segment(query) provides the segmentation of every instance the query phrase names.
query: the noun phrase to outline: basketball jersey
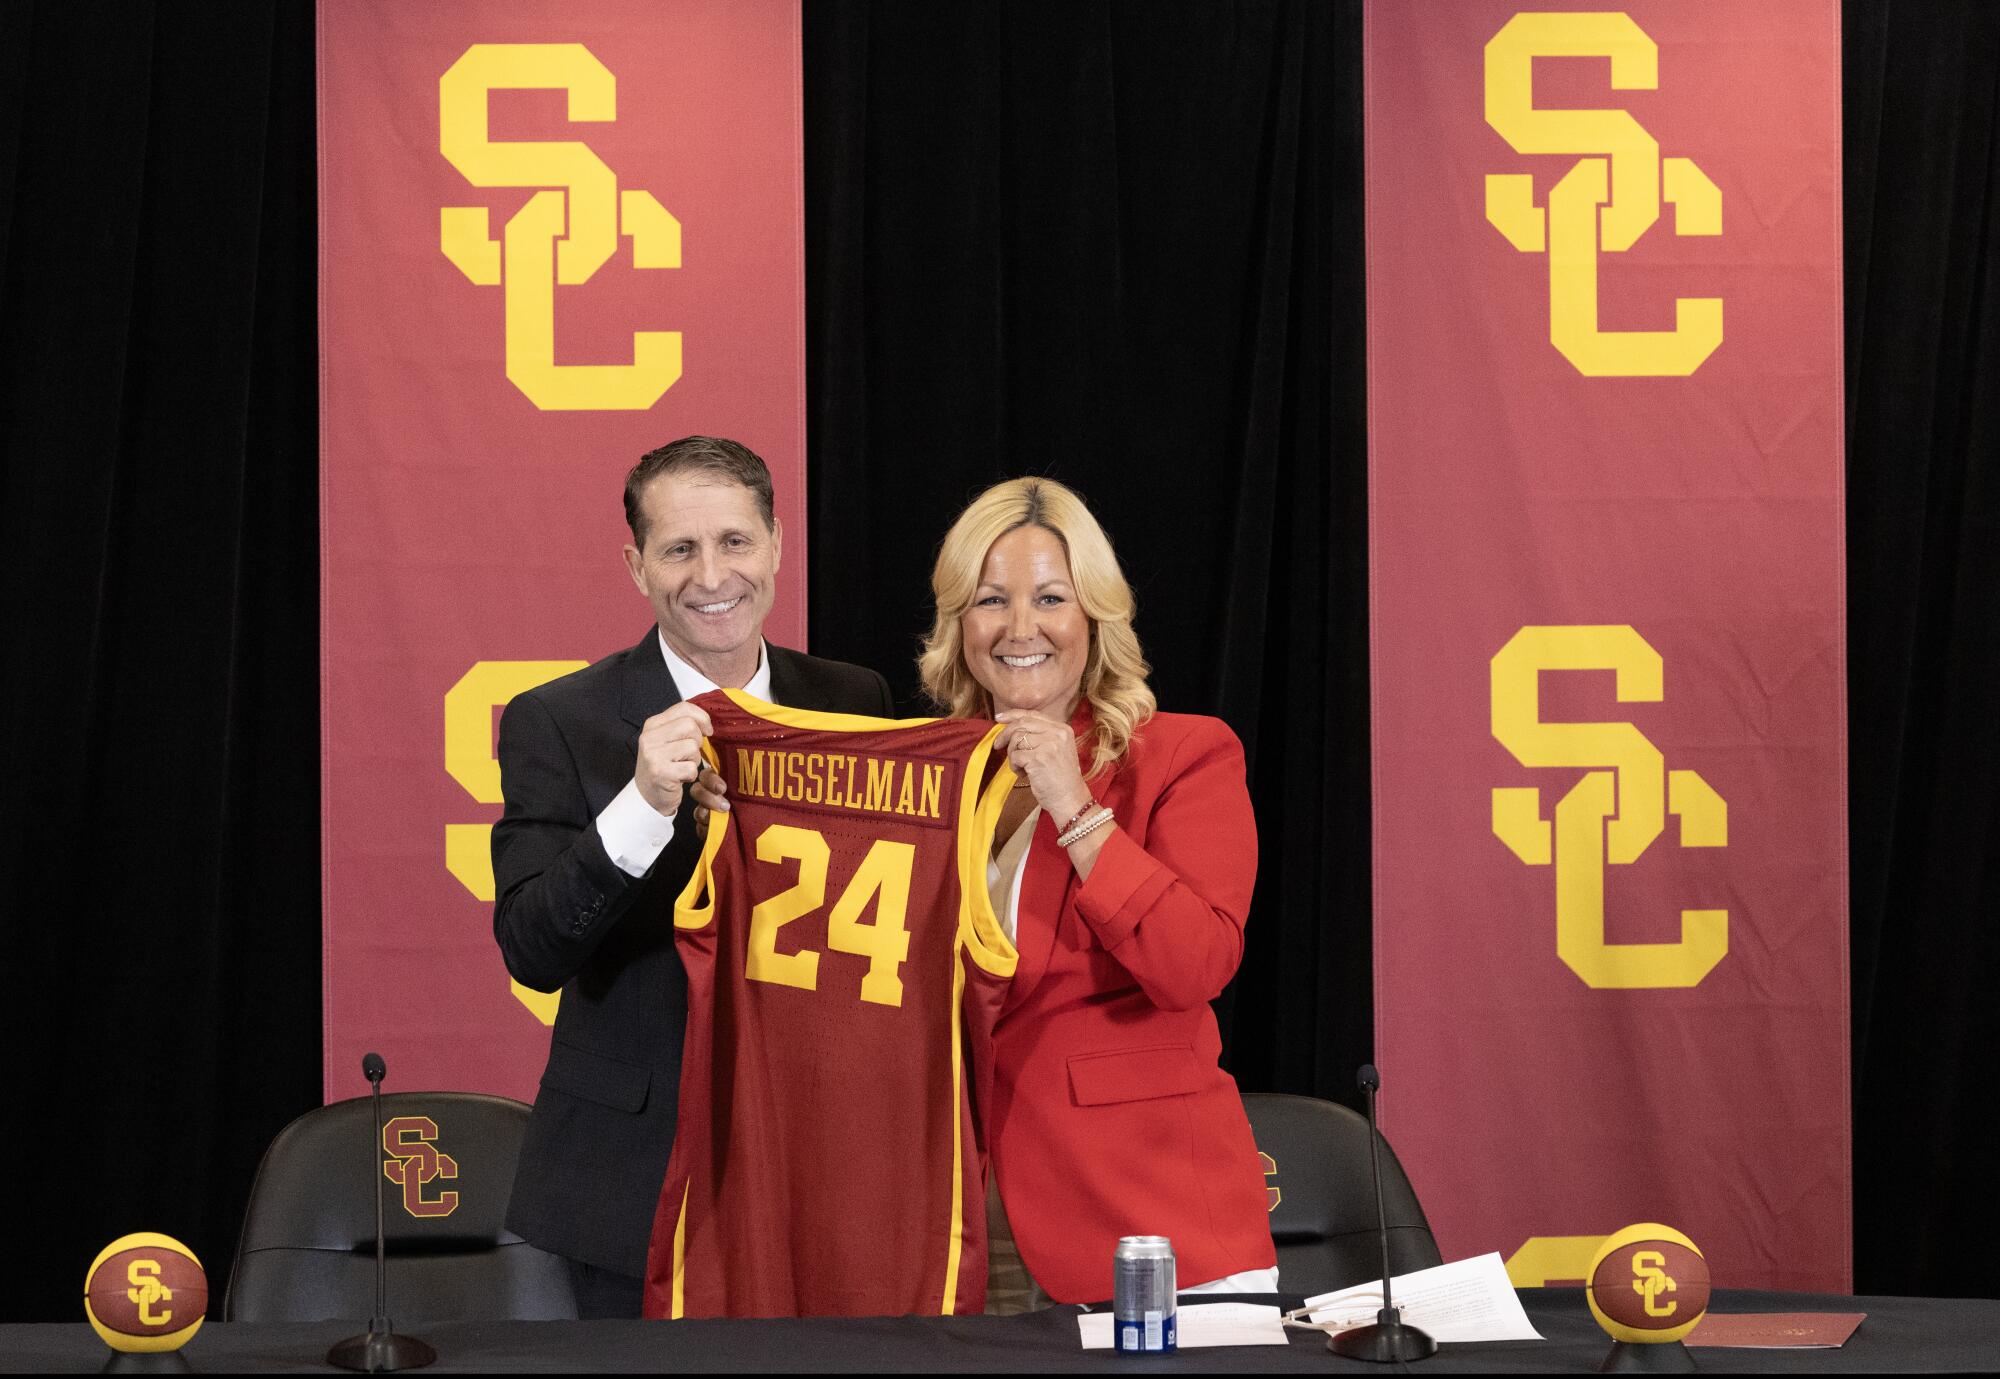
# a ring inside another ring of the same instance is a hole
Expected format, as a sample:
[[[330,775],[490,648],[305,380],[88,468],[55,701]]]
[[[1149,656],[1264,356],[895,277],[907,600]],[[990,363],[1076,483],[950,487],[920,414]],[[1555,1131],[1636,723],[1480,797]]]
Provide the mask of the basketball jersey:
[[[982,1311],[985,1291],[984,1136],[975,1122],[974,1066],[987,1067],[991,1030],[1017,954],[995,921],[984,880],[992,833],[1016,773],[991,750],[998,726],[966,719],[889,720],[796,710],[767,704],[734,689],[696,697],[714,725],[702,754],[726,781],[730,810],[711,815],[700,861],[675,910],[676,946],[687,971],[688,1013],[676,1138],[653,1225],[644,1302],[647,1317],[955,1314]]]

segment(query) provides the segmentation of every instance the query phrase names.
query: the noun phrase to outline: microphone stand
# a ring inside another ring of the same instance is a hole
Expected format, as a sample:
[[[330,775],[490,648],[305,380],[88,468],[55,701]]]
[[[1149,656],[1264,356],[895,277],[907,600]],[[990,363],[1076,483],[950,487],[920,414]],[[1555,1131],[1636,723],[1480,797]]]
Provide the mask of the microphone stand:
[[[374,1114],[374,1171],[376,1234],[376,1299],[367,1334],[339,1341],[327,1352],[327,1363],[337,1367],[371,1373],[384,1373],[424,1367],[437,1360],[436,1350],[420,1339],[395,1334],[386,1308],[386,1258],[383,1189],[381,1084],[387,1070],[380,1055],[371,1052],[364,1057],[362,1069],[371,1084]]]
[[[1327,1341],[1327,1350],[1344,1357],[1373,1362],[1398,1363],[1426,1358],[1436,1353],[1438,1343],[1422,1329],[1404,1324],[1391,1298],[1389,1243],[1379,1164],[1379,1134],[1376,1123],[1376,1092],[1381,1078],[1372,1063],[1359,1069],[1358,1082],[1365,1095],[1371,1141],[1371,1164],[1382,1255],[1383,1305],[1374,1324],[1332,1334]]]

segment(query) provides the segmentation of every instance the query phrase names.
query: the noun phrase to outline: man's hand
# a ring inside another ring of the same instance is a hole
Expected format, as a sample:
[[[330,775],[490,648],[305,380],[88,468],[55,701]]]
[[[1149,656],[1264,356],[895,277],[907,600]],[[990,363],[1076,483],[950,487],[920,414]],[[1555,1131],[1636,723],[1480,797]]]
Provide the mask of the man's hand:
[[[703,709],[684,700],[647,719],[640,734],[633,780],[645,801],[659,813],[670,818],[677,813],[688,785],[695,780],[701,765],[700,748],[702,738],[713,732],[711,720]]]

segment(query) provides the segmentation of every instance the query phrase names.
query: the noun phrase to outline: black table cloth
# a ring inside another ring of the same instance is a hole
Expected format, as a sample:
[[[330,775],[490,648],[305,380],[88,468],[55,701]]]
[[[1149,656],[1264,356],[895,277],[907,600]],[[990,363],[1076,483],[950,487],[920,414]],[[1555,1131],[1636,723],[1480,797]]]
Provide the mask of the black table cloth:
[[[1290,1346],[1189,1350],[1172,1357],[1132,1357],[1081,1349],[1074,1306],[1018,1317],[642,1322],[406,1322],[399,1328],[428,1340],[439,1351],[439,1363],[425,1372],[1113,1372],[1395,1372],[1330,1355],[1316,1333],[1295,1332]],[[1867,1312],[1868,1318],[1844,1347],[1835,1350],[1775,1351],[1696,1348],[1695,1356],[1703,1371],[1789,1373],[1993,1371],[2000,1368],[2000,1301],[1817,1295],[1720,1290],[1710,1309],[1717,1312]],[[1587,1311],[1581,1289],[1524,1290],[1523,1302],[1545,1341],[1450,1345],[1411,1369],[1432,1372],[1593,1372],[1610,1345]],[[184,1352],[199,1372],[322,1370],[329,1346],[363,1328],[358,1323],[226,1324],[210,1322]],[[88,1373],[100,1369],[109,1352],[82,1320],[72,1324],[0,1325],[0,1372]]]

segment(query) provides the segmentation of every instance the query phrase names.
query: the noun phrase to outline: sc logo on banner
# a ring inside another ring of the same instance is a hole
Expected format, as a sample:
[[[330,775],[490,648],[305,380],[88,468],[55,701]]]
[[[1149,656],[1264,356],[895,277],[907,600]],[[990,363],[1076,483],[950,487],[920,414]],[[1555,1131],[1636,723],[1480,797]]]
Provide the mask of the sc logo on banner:
[[[516,695],[588,665],[584,660],[484,660],[474,663],[446,694],[443,703],[444,764],[448,773],[475,803],[498,806],[504,803],[501,772],[494,744],[495,710],[507,705]],[[446,823],[443,856],[446,868],[475,899],[491,905],[497,897],[491,854],[492,823]],[[543,1025],[553,1026],[559,1006],[559,993],[534,992],[517,981],[509,981],[512,994]]]
[[[1666,770],[1661,751],[1630,722],[1549,723],[1539,717],[1539,674],[1545,671],[1611,670],[1620,702],[1659,702],[1663,696],[1663,659],[1632,627],[1616,626],[1524,626],[1491,660],[1491,723],[1493,736],[1526,768],[1592,768],[1557,802],[1553,823],[1542,816],[1539,788],[1507,787],[1492,789],[1492,831],[1524,864],[1554,867],[1558,956],[1587,986],[1597,989],[1686,988],[1698,985],[1728,954],[1728,914],[1725,910],[1682,909],[1680,939],[1672,943],[1609,943],[1605,936],[1605,866],[1635,862],[1663,831],[1667,812],[1678,817],[1681,847],[1727,846],[1727,805],[1720,795],[1694,770]]]
[[[554,359],[554,286],[586,283],[614,254],[621,236],[630,240],[634,268],[671,269],[681,266],[681,226],[647,190],[619,189],[615,173],[582,141],[496,142],[488,138],[489,95],[494,90],[553,89],[566,91],[570,122],[612,121],[617,117],[614,75],[581,44],[475,44],[443,74],[439,82],[440,152],[473,186],[539,188],[509,220],[499,242],[490,237],[488,207],[445,206],[440,213],[441,251],[475,285],[504,287],[506,376],[542,410],[645,410],[682,376],[682,334],[643,330],[633,336],[633,362],[628,365],[558,365]]]
[[[1585,377],[1690,376],[1723,341],[1723,301],[1719,298],[1677,298],[1674,329],[1667,331],[1603,331],[1598,328],[1598,254],[1628,251],[1659,218],[1662,199],[1675,206],[1674,231],[1679,236],[1714,236],[1722,233],[1722,196],[1716,184],[1688,157],[1661,158],[1657,141],[1632,115],[1621,109],[1537,109],[1534,103],[1532,65],[1536,57],[1608,57],[1613,89],[1650,90],[1658,88],[1658,45],[1625,13],[1518,13],[1488,43],[1484,51],[1485,120],[1518,153],[1529,155],[1574,153],[1596,155],[1580,158],[1551,190],[1546,209],[1533,204],[1533,178],[1527,174],[1488,174],[1485,179],[1485,217],[1518,251],[1548,255],[1551,342]]]

